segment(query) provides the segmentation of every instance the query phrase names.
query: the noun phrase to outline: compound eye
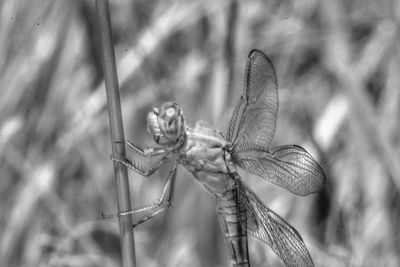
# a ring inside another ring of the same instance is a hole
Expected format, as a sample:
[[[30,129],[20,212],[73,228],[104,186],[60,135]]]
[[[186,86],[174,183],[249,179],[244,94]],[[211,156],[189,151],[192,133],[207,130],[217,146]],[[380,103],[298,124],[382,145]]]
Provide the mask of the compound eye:
[[[168,117],[173,117],[175,114],[175,109],[172,107],[171,107],[167,109],[166,114]]]

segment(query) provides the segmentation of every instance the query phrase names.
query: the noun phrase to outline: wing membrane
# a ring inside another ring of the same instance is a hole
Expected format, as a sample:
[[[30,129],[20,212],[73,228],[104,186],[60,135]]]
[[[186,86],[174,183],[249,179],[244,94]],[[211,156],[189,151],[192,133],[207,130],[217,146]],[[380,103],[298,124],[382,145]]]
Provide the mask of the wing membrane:
[[[255,174],[275,184],[284,188],[297,195],[307,195],[319,191],[322,187],[325,181],[325,173],[316,161],[302,147],[294,145],[279,146],[270,152],[259,150],[246,151],[235,153],[233,155],[233,159],[237,165],[251,173]]]
[[[267,149],[271,141],[275,131],[278,108],[278,88],[276,74],[273,66],[270,60],[261,52],[257,50],[252,50],[249,55],[245,72],[244,91],[233,113],[228,132],[228,138],[234,145],[235,151],[239,151],[249,149]]]
[[[237,179],[238,187],[238,196],[239,212],[242,225],[246,225],[247,231],[257,238],[269,245],[272,249],[284,262],[289,267],[310,267],[314,266],[312,260],[304,243],[301,237],[297,231],[274,212],[265,206],[261,200],[241,181]]]

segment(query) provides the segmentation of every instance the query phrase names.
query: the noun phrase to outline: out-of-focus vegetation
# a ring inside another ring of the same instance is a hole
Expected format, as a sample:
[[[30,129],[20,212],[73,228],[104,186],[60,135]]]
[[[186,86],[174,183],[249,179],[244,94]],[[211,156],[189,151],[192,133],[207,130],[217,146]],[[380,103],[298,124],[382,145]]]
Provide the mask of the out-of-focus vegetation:
[[[320,161],[328,177],[325,189],[320,193],[304,198],[295,196],[255,176],[243,175],[243,179],[253,188],[267,205],[296,227],[303,237],[317,266],[400,266],[400,243],[397,228],[400,223],[400,173],[399,132],[400,70],[399,32],[400,2],[395,0],[269,1],[147,1],[112,0],[110,4],[126,134],[128,140],[149,145],[155,144],[146,132],[145,115],[152,107],[168,100],[174,100],[183,106],[189,125],[200,119],[224,132],[232,110],[241,92],[244,66],[248,52],[253,48],[261,49],[271,58],[276,68],[280,87],[280,109],[274,145],[293,143],[304,146]],[[100,219],[101,212],[108,214],[117,212],[112,163],[108,160],[111,150],[103,80],[99,39],[94,1],[4,0],[0,2],[0,142],[1,168],[0,191],[0,261],[2,266],[120,266],[118,222]],[[169,211],[135,229],[135,241],[138,266],[228,266],[226,250],[214,209],[214,198],[184,170],[179,169],[174,202]],[[154,201],[159,197],[168,165],[149,179],[130,172],[132,206],[140,206]],[[254,238],[250,238],[250,253],[253,266],[283,266],[269,248]]]

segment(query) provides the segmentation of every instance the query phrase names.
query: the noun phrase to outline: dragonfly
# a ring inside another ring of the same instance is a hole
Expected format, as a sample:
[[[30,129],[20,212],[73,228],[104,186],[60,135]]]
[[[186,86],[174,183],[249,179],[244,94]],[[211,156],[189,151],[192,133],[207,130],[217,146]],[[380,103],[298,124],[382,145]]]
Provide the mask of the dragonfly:
[[[217,214],[230,254],[231,266],[250,266],[248,243],[248,234],[252,235],[268,245],[285,264],[290,267],[315,266],[300,234],[287,222],[263,203],[260,199],[244,182],[237,171],[238,167],[277,185],[297,195],[304,196],[319,191],[324,185],[326,178],[324,171],[313,157],[302,147],[295,145],[285,145],[270,149],[270,144],[275,132],[278,109],[278,87],[276,73],[270,59],[260,50],[252,50],[249,54],[245,71],[243,92],[233,112],[226,136],[217,130],[208,127],[201,122],[197,122],[194,128],[186,125],[183,112],[180,106],[174,102],[166,102],[155,108],[147,115],[147,129],[159,147],[140,146],[128,141],[122,141],[141,156],[148,157],[161,156],[152,167],[145,169],[136,162],[128,159],[121,159],[112,156],[113,160],[144,176],[150,176],[160,168],[168,159],[173,159],[174,163],[169,172],[160,198],[153,204],[114,215],[104,216],[105,218],[137,214],[147,211],[152,211],[133,225],[134,227],[165,211],[172,203],[174,191],[177,167],[180,163],[186,169],[215,196]]]

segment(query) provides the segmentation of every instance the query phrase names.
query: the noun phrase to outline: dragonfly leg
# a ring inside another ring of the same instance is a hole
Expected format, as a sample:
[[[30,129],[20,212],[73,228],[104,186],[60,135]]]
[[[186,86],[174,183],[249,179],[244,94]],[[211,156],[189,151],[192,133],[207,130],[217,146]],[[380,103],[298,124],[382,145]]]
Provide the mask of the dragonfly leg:
[[[155,172],[165,163],[168,158],[168,155],[166,155],[159,160],[155,165],[148,170],[143,169],[139,164],[134,161],[127,159],[123,160],[118,158],[115,158],[112,154],[110,157],[111,160],[118,162],[122,164],[128,168],[146,177],[151,175]]]
[[[156,216],[170,207],[173,197],[175,184],[176,172],[176,164],[172,168],[169,173],[161,195],[160,197],[155,203],[125,212],[121,212],[116,215],[102,215],[103,219],[108,219],[118,217],[131,215],[141,213],[150,210],[158,208],[159,209],[149,215],[142,218],[132,226],[134,227]]]
[[[151,157],[168,153],[164,148],[158,148],[142,147],[133,143],[128,140],[124,141],[119,143],[124,143],[127,145],[137,153],[142,156],[147,157]]]

